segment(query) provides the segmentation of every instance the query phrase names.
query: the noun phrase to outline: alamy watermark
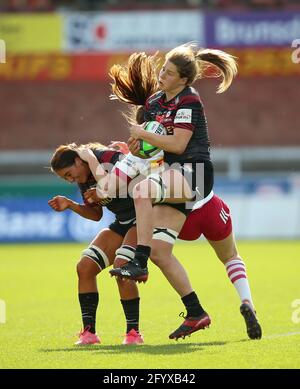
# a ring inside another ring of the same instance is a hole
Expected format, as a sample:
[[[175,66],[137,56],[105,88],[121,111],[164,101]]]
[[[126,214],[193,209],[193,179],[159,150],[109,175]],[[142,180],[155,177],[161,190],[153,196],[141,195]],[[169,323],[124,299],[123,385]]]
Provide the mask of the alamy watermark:
[[[4,40],[0,39],[0,64],[2,63],[6,63],[6,45]]]
[[[291,47],[296,49],[292,52],[291,59],[294,64],[299,64],[300,62],[300,39],[297,39],[293,40]]]
[[[0,299],[0,324],[2,324],[6,323],[6,306],[5,301]]]
[[[153,197],[162,200],[166,198],[178,199],[178,203],[185,203],[186,209],[192,209],[195,203],[204,199],[204,163],[187,163],[183,164],[177,163],[170,164],[164,163],[163,168],[152,167],[150,162],[145,165],[145,160],[131,162],[133,161],[129,158],[123,158],[123,168],[126,172],[125,177],[132,177],[132,179],[124,185],[124,176],[119,173],[114,178],[108,186],[106,175],[103,175],[103,170],[108,171],[112,171],[115,166],[109,163],[99,164],[96,173],[99,178],[102,174],[102,178],[98,179],[96,190],[98,195],[101,200],[117,198],[149,198],[149,192],[153,194],[149,186],[143,186],[141,187],[137,185],[144,179],[148,179],[148,185],[153,184],[157,194]],[[180,199],[191,199],[191,201],[185,201]]]
[[[300,299],[296,299],[291,303],[291,307],[294,308],[295,308],[292,313],[291,319],[293,323],[298,324],[300,323]]]

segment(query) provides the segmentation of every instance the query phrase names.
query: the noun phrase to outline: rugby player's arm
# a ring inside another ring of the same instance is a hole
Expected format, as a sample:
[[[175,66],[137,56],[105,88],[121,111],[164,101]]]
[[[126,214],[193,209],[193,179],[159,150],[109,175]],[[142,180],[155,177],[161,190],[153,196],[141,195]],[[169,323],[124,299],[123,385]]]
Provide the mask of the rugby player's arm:
[[[85,204],[80,204],[71,200],[68,209],[69,209],[81,216],[87,219],[93,220],[94,221],[98,221],[102,218],[103,212],[102,206],[98,205],[94,206],[92,206]]]
[[[180,155],[185,151],[186,147],[192,136],[193,132],[189,130],[184,129],[175,127],[172,135],[162,135],[150,133],[143,130],[139,131],[139,135],[138,138],[144,140],[149,143],[167,152]]]
[[[97,158],[93,153],[91,153],[87,156],[86,160],[92,173],[92,174],[97,182],[107,176],[107,173],[103,168]]]
[[[95,179],[97,183],[98,188],[109,196],[113,197],[108,189],[111,179],[111,174],[105,171],[101,165],[97,158],[93,153],[89,153],[86,157],[85,160],[88,164],[92,174]]]
[[[101,205],[95,204],[94,206],[86,204],[80,204],[64,196],[58,195],[48,201],[48,203],[53,210],[57,212],[62,212],[69,209],[83,217],[91,220],[98,221],[101,219],[103,213]]]
[[[90,154],[86,160],[88,164],[93,176],[97,182],[98,187],[105,193],[107,193],[108,196],[113,198],[116,197],[119,193],[120,186],[118,177],[113,173],[109,173],[104,170],[95,155]]]

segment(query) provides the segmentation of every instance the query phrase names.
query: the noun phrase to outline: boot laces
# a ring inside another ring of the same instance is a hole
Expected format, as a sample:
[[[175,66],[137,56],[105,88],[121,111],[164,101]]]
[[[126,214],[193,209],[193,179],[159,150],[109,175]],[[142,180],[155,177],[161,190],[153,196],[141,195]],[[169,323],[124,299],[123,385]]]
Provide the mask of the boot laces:
[[[91,329],[91,327],[92,326],[88,325],[77,335],[81,336],[85,334],[85,333]]]

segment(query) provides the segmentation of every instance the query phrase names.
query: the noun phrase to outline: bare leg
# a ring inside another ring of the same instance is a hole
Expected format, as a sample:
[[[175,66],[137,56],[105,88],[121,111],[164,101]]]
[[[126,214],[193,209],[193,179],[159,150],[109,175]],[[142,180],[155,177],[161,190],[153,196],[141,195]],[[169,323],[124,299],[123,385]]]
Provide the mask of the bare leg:
[[[158,266],[168,281],[178,294],[183,297],[191,293],[193,290],[187,274],[183,267],[174,255],[170,254],[166,255],[164,251],[162,255],[158,253],[162,253],[161,248],[166,244],[163,242],[157,241],[153,251],[154,253],[151,257],[152,262],[157,266]],[[156,257],[156,253],[158,254]]]
[[[162,229],[154,237],[152,241],[151,259],[161,270],[171,285],[181,297],[181,300],[185,307],[187,312],[184,322],[174,331],[169,336],[170,339],[176,339],[187,336],[194,332],[204,328],[210,325],[211,321],[208,315],[204,310],[199,301],[197,295],[193,290],[187,274],[183,267],[172,253],[173,245],[176,241],[171,237],[175,235],[175,231],[180,231],[186,216],[177,210],[168,206],[156,206],[154,209],[154,220],[155,226]]]
[[[134,260],[122,267],[111,270],[110,273],[115,276],[119,276],[123,278],[128,278],[133,280],[145,282],[148,278],[147,262],[151,252],[151,241],[153,233],[153,210],[152,203],[164,200],[170,203],[182,203],[192,198],[192,193],[187,182],[181,173],[176,170],[168,170],[160,175],[152,176],[142,181],[135,186],[133,190],[133,196],[135,205],[137,225],[137,245]],[[183,225],[180,224],[178,232]],[[181,190],[178,192],[178,188]]]
[[[83,256],[77,265],[78,283],[78,289],[79,293],[97,292],[97,284],[96,277],[98,273],[102,270],[97,263],[87,256]],[[106,230],[101,231],[91,243],[93,245],[99,248],[103,252],[103,256],[106,256],[110,264],[112,264],[115,256],[115,251],[120,247],[123,238],[119,235],[108,229],[104,229]]]
[[[154,199],[158,198],[161,191],[158,184],[148,179],[146,179],[136,185],[133,191],[133,194],[136,212],[137,222],[137,237],[138,245],[150,246],[153,232],[153,213],[152,204]],[[188,201],[192,196],[191,192],[184,178],[181,173],[177,171],[170,170],[162,173],[162,178],[167,188],[164,189],[165,194],[164,195],[165,201],[169,203],[182,203]],[[175,194],[174,188],[178,188],[178,187],[182,189]]]

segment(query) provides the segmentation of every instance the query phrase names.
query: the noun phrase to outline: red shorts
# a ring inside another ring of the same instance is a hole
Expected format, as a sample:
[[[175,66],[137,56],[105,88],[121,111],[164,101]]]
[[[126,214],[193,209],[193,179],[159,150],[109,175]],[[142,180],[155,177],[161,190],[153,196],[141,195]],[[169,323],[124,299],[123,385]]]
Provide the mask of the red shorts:
[[[214,241],[222,240],[229,236],[232,231],[232,223],[229,208],[218,196],[214,195],[211,200],[200,208],[193,211],[189,214],[182,228],[178,237],[179,239],[191,241],[199,238],[203,234],[206,239]]]

